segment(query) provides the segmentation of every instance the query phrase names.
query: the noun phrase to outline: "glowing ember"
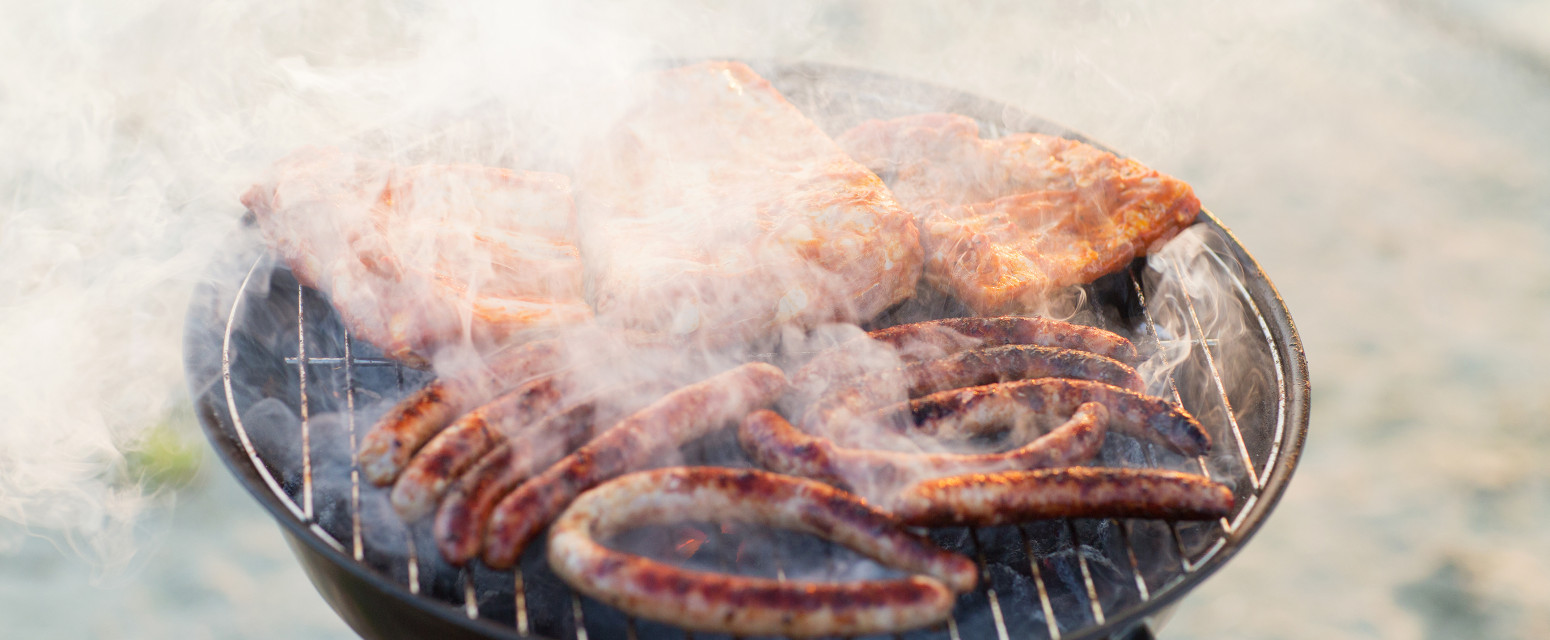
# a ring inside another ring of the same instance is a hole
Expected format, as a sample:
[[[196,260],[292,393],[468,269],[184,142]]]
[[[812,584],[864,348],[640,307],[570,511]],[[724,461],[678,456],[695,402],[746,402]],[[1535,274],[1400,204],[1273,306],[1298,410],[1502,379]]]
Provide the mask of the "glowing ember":
[[[708,538],[706,533],[697,529],[685,527],[680,530],[681,540],[675,545],[674,550],[681,558],[686,559],[692,558],[699,550]]]

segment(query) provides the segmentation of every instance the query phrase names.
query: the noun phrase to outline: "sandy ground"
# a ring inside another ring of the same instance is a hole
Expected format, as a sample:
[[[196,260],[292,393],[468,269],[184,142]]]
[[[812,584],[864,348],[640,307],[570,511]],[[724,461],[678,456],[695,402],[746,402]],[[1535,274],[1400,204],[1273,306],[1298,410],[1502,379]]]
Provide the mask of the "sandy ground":
[[[1027,107],[1193,183],[1202,199],[1254,253],[1284,296],[1307,346],[1314,397],[1311,433],[1299,471],[1275,514],[1246,550],[1184,602],[1165,631],[1168,638],[1550,638],[1550,365],[1550,84],[1550,2],[1396,2],[1190,3],[1165,9],[1115,3],[967,4],[952,16],[888,3],[844,3],[801,11],[754,4],[739,18],[709,17],[652,31],[675,52],[797,57],[856,65],[939,82]],[[152,507],[136,520],[141,544],[127,568],[102,576],[46,529],[18,537],[0,557],[0,615],[7,637],[192,638],[337,638],[351,635],[310,587],[267,516],[210,457],[199,477],[175,496],[176,508]],[[372,23],[347,30],[370,42]]]

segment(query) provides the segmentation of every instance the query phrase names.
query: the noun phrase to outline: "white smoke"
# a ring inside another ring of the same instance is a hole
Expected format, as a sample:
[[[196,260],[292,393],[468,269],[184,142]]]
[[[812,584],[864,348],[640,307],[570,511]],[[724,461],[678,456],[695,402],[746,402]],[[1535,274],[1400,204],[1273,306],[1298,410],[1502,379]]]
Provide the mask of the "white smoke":
[[[560,169],[574,158],[559,141],[579,138],[622,106],[601,96],[640,67],[665,59],[722,56],[851,62],[913,77],[932,78],[995,96],[1007,94],[961,74],[975,65],[961,55],[993,55],[1005,48],[993,40],[941,59],[928,46],[899,47],[899,41],[961,38],[988,5],[961,14],[930,7],[908,24],[942,24],[941,34],[915,33],[889,3],[749,3],[731,7],[709,2],[668,7],[627,3],[477,3],[446,8],[410,2],[213,2],[145,0],[128,2],[7,3],[0,31],[0,120],[0,405],[8,410],[0,425],[0,545],[27,533],[50,536],[102,567],[122,567],[136,552],[132,532],[145,510],[166,501],[126,473],[126,455],[142,450],[159,424],[197,441],[187,410],[180,339],[187,300],[243,213],[237,199],[275,160],[304,145],[333,145],[401,162],[460,161],[519,168]],[[874,24],[880,45],[911,53],[879,62],[842,35]],[[1041,71],[1029,77],[1065,87],[1060,76]],[[1096,133],[1155,128],[1138,121]]]
[[[647,22],[666,24],[680,17],[647,7],[486,3],[448,9],[414,3],[134,1],[130,2],[6,3],[0,27],[0,159],[0,407],[0,551],[28,534],[49,536],[103,569],[126,566],[138,546],[131,533],[147,508],[167,503],[133,476],[125,455],[142,450],[159,424],[191,442],[199,438],[188,416],[180,340],[188,298],[243,212],[237,198],[276,159],[302,145],[339,145],[413,161],[448,159],[524,168],[565,162],[548,142],[605,117],[614,104],[584,97],[635,70],[648,59],[676,53],[638,27]]]

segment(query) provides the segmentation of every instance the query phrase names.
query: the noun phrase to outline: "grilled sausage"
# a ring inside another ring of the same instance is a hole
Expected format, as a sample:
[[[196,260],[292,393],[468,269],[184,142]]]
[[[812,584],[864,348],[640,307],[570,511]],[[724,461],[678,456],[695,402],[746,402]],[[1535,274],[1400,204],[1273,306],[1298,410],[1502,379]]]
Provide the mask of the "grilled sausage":
[[[1114,333],[1097,328],[1040,317],[1003,316],[951,318],[895,326],[870,332],[869,337],[908,354],[913,348],[928,347],[940,352],[953,352],[972,346],[992,346],[1008,344],[1040,345],[1090,352],[1128,363],[1136,362],[1137,355],[1134,345],[1128,340]]]
[[[965,475],[926,481],[899,493],[889,504],[893,513],[909,524],[923,526],[990,526],[1048,518],[1108,518],[1212,519],[1230,515],[1234,499],[1230,489],[1205,477],[1165,470],[1074,467],[1070,468]]]
[[[950,615],[955,593],[974,588],[977,569],[968,558],[939,549],[927,540],[899,529],[895,520],[852,495],[814,481],[758,471],[703,467],[677,467],[625,475],[585,493],[570,506],[550,530],[547,559],[556,574],[578,591],[630,614],[694,630],[746,636],[852,636],[908,630],[942,621]],[[685,520],[733,521],[798,530],[832,540],[897,569],[925,574],[900,579],[847,582],[802,582],[694,571],[606,548],[597,541],[632,527]]]
[[[1144,390],[1144,382],[1133,368],[1109,357],[1076,350],[1028,345],[1005,345],[959,352],[945,357],[906,364],[896,375],[876,374],[821,398],[807,413],[802,422],[804,429],[812,433],[832,434],[843,438],[851,420],[897,400],[886,393],[892,385],[902,384],[911,399],[938,391],[1012,380],[1053,377],[1092,380],[1138,391]]]
[[[905,367],[904,375],[911,398],[942,390],[1020,379],[1051,377],[1093,380],[1139,391],[1144,390],[1144,383],[1133,367],[1109,357],[1073,349],[1016,344],[965,351],[943,358],[912,363]]]
[[[971,349],[1011,345],[1030,345],[1074,350],[1096,354],[1128,364],[1138,361],[1136,349],[1130,341],[1118,335],[1101,329],[1039,317],[1004,316],[953,318],[899,325],[870,332],[867,337],[886,346],[893,355],[906,362],[938,358]],[[825,350],[814,357],[792,377],[792,388],[799,397],[794,399],[799,405],[809,402],[831,382],[859,370],[862,362],[875,361],[878,355],[866,349],[867,341],[851,340]]]
[[[777,472],[821,480],[861,494],[869,500],[884,500],[899,488],[929,477],[1065,466],[1083,463],[1096,455],[1101,447],[1107,424],[1107,410],[1098,403],[1087,403],[1080,406],[1067,422],[1023,446],[1006,452],[990,454],[921,453],[845,448],[827,439],[804,434],[774,411],[758,411],[746,417],[739,431],[739,440],[745,451],[763,467]]]
[[[438,433],[409,460],[395,482],[390,497],[391,504],[405,521],[414,521],[431,512],[451,482],[489,450],[508,436],[524,432],[560,406],[570,382],[568,374],[556,374],[535,379],[466,414]]]
[[[568,409],[543,420],[525,433],[500,443],[480,458],[467,472],[460,476],[440,504],[432,524],[433,537],[444,558],[457,567],[478,555],[485,527],[496,504],[521,483],[588,441],[597,431],[594,427],[595,403],[589,401],[575,404]]]
[[[486,530],[483,557],[487,565],[500,570],[511,566],[525,548],[555,516],[580,493],[604,481],[645,466],[684,443],[744,417],[748,412],[768,406],[784,391],[787,381],[780,369],[765,363],[748,363],[672,392],[623,420],[619,424],[516,489],[496,506]]]
[[[502,390],[559,367],[563,358],[559,341],[543,339],[499,352],[487,363],[487,367],[455,376],[436,379],[401,401],[378,420],[362,439],[359,450],[359,462],[367,479],[379,486],[391,485],[414,453],[432,437],[462,414],[477,407]]]
[[[1005,423],[1029,412],[1058,416],[1071,414],[1078,406],[1090,402],[1102,404],[1110,411],[1110,429],[1155,442],[1185,455],[1198,456],[1209,451],[1211,439],[1199,422],[1182,407],[1159,398],[1094,381],[1051,378],[1043,378],[992,384],[940,392],[883,409],[867,419],[873,423],[911,426],[915,431],[931,435],[973,429],[972,425]]]

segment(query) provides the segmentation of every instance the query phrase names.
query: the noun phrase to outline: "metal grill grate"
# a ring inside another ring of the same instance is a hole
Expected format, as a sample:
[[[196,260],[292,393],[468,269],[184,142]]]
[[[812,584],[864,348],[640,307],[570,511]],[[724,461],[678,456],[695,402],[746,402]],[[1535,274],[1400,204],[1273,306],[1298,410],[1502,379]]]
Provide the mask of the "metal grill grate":
[[[543,636],[555,640],[705,638],[650,621],[635,620],[598,602],[573,594],[549,572],[538,549],[531,549],[514,572],[452,567],[441,560],[423,523],[405,528],[386,507],[385,490],[363,485],[356,455],[360,421],[429,379],[425,373],[403,368],[348,334],[326,301],[271,265],[250,233],[231,281],[207,285],[208,299],[221,301],[204,322],[209,339],[190,331],[190,373],[205,426],[224,459],[275,516],[312,572],[323,562],[328,570],[345,570],[369,599],[423,611],[439,625],[471,637]],[[1232,487],[1237,499],[1233,516],[1213,522],[1077,519],[981,529],[941,529],[930,533],[942,546],[977,559],[983,586],[961,597],[951,619],[943,626],[894,636],[904,640],[1147,637],[1149,622],[1238,550],[1268,514],[1291,475],[1307,424],[1306,367],[1294,328],[1271,284],[1240,245],[1208,212],[1201,223],[1218,234],[1202,267],[1225,276],[1231,298],[1238,302],[1260,365],[1249,371],[1223,371],[1222,349],[1187,290],[1178,297],[1178,325],[1160,328],[1145,304],[1148,293],[1135,268],[1087,287],[1089,305],[1077,320],[1131,335],[1143,349],[1178,339],[1196,346],[1182,367],[1157,390],[1183,404],[1217,436],[1208,455],[1193,460],[1133,439],[1110,435],[1098,464],[1171,468],[1204,473]],[[869,117],[888,117],[924,111],[952,111],[978,117],[988,137],[1019,130],[1081,137],[1000,104],[906,80],[820,65],[780,65],[759,69],[790,100],[832,134]],[[828,549],[765,542],[777,579]],[[325,596],[365,635],[399,633],[373,624],[388,611],[352,616],[341,600],[351,595],[319,585]],[[714,534],[702,548],[726,570],[751,570],[735,557],[729,561],[716,550],[768,534]],[[205,389],[200,381],[218,378],[221,384]]]
[[[253,468],[294,519],[328,547],[400,584],[406,591],[460,610],[468,619],[491,618],[519,635],[539,634],[557,638],[658,637],[678,634],[660,625],[639,622],[588,599],[567,592],[531,555],[507,577],[486,569],[455,569],[442,562],[422,531],[406,529],[402,553],[369,545],[372,521],[363,515],[363,497],[383,490],[362,485],[356,452],[359,396],[370,392],[378,405],[388,396],[405,394],[424,374],[361,351],[372,347],[355,342],[316,293],[285,281],[289,293],[249,291],[264,260],[254,262],[228,315],[222,349],[222,378],[233,431]],[[1113,631],[1109,621],[1134,619],[1155,598],[1168,596],[1232,543],[1246,517],[1255,510],[1279,452],[1286,425],[1287,396],[1281,358],[1267,321],[1241,281],[1234,279],[1236,295],[1262,334],[1276,377],[1270,424],[1256,424],[1273,444],[1256,458],[1239,422],[1232,396],[1237,392],[1217,367],[1214,341],[1208,340],[1188,291],[1183,297],[1190,322],[1186,329],[1204,367],[1184,372],[1208,375],[1212,394],[1185,394],[1176,378],[1167,380],[1168,390],[1219,435],[1210,456],[1218,461],[1217,480],[1239,484],[1237,513],[1216,523],[1179,523],[1137,520],[1070,520],[986,529],[935,531],[936,540],[977,560],[983,576],[980,591],[963,596],[948,626],[906,635],[912,638],[1068,638]],[[270,374],[269,363],[250,361],[273,353],[246,353],[242,347],[245,303],[294,299],[294,354],[281,357],[295,393],[265,396],[285,402],[298,418],[292,440],[301,444],[298,459],[288,462],[262,452],[243,414],[259,397],[244,398],[236,379],[252,369]],[[348,450],[347,486],[320,488],[314,477],[318,457],[342,452],[318,450],[319,428],[345,431],[342,449]],[[1117,445],[1123,458],[1140,454],[1149,466],[1179,466],[1178,455],[1131,440]],[[1163,339],[1153,318],[1146,312],[1143,284],[1131,273],[1125,276],[1142,315],[1142,344]],[[1226,275],[1236,272],[1222,255],[1211,253],[1212,263]],[[1211,461],[1204,455],[1188,463],[1211,476]],[[1093,319],[1112,318],[1116,311],[1095,304]],[[563,591],[566,607],[549,606],[556,589]],[[1236,465],[1225,478],[1220,467],[1225,459]],[[270,281],[272,291],[285,279],[278,272]],[[546,611],[532,611],[536,595]],[[332,416],[321,426],[318,415]]]

